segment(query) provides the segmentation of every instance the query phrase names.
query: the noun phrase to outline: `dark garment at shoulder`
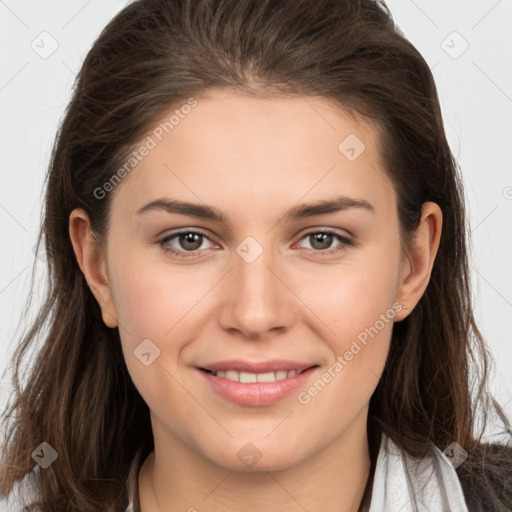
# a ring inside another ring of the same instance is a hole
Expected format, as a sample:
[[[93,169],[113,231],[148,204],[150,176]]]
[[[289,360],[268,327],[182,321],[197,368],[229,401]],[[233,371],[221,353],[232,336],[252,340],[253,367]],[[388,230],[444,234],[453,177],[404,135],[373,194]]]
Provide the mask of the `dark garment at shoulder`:
[[[468,454],[468,458],[456,469],[463,491],[469,512],[499,512],[512,511],[512,446],[493,443],[482,443]]]

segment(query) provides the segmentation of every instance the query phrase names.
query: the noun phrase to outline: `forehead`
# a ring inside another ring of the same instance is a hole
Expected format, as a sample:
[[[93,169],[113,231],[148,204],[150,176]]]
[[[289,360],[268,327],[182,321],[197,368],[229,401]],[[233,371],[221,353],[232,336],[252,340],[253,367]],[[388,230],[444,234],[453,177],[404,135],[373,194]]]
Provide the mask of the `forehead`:
[[[394,192],[381,162],[378,133],[375,126],[364,118],[351,116],[340,106],[324,98],[299,96],[259,98],[228,90],[211,90],[196,98],[195,107],[180,110],[179,105],[164,113],[134,150],[151,141],[151,147],[115,192],[114,202],[127,209],[125,213],[133,213],[146,202],[165,196],[214,205],[222,209],[241,207],[268,213],[274,205],[291,205],[300,201],[313,201],[343,194],[370,200],[377,210],[394,203]]]

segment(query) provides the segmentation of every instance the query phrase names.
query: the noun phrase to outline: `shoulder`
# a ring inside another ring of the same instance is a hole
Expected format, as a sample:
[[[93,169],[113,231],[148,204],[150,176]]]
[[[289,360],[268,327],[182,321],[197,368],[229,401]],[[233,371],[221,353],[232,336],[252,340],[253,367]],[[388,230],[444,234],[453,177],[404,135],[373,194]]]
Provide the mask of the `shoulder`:
[[[455,469],[457,473],[469,511],[474,512],[501,512],[512,511],[512,446],[496,443],[479,443],[472,449],[468,451],[467,459]]]

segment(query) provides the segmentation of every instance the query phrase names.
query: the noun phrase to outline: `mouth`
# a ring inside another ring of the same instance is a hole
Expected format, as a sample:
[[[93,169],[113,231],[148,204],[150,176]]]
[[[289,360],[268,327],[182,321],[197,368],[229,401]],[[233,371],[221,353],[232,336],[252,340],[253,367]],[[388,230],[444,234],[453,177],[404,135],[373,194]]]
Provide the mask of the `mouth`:
[[[245,406],[258,407],[271,405],[280,401],[302,386],[306,385],[309,378],[320,366],[316,364],[304,364],[287,361],[273,361],[257,363],[251,363],[240,361],[226,361],[223,362],[196,368],[203,377],[203,380],[215,394],[230,402]]]

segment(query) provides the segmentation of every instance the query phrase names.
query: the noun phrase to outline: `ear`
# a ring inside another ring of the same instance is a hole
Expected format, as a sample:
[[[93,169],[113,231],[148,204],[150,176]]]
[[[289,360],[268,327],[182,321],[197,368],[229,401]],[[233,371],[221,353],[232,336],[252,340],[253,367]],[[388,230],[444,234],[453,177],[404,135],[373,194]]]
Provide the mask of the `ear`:
[[[87,282],[101,309],[104,323],[109,327],[113,328],[117,326],[117,316],[114,305],[111,291],[106,270],[106,264],[102,248],[91,229],[88,214],[82,209],[76,209],[71,212],[69,219],[69,233],[78,264]]]
[[[420,222],[413,236],[406,254],[404,253],[397,294],[397,301],[404,306],[403,310],[396,314],[395,321],[403,320],[414,308],[421,298],[429,283],[432,269],[439,246],[442,228],[442,211],[436,203],[430,202],[425,202],[422,207]]]

